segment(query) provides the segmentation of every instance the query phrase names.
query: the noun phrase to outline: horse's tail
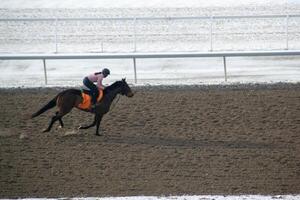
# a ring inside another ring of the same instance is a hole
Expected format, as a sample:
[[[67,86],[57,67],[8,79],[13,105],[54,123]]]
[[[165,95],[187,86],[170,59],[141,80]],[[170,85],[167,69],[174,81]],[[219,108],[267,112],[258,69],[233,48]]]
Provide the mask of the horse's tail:
[[[57,102],[58,95],[54,98],[39,110],[35,113],[31,115],[31,118],[35,118],[36,117],[48,110],[56,106],[56,102]]]

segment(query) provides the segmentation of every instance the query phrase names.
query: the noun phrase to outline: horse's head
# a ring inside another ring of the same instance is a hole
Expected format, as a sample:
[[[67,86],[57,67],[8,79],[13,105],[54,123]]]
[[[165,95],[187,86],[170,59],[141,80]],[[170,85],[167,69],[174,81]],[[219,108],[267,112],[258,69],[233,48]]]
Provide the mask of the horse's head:
[[[126,95],[128,97],[133,97],[134,95],[131,89],[128,84],[127,85],[126,79],[122,79],[121,83],[122,82],[121,86],[122,85],[121,93],[122,95]]]

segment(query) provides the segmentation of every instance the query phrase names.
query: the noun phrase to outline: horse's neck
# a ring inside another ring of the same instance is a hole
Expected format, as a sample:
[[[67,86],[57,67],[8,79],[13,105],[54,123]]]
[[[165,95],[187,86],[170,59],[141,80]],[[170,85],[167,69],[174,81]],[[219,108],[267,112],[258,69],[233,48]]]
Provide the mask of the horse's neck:
[[[111,91],[107,93],[104,97],[109,103],[113,103],[112,102],[115,98],[121,91],[121,88],[116,88],[112,90],[109,90]]]

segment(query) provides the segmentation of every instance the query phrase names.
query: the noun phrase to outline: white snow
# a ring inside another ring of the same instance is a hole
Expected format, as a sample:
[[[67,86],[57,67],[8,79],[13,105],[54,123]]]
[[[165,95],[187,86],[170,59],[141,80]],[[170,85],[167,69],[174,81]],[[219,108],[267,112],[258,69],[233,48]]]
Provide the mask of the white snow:
[[[59,199],[64,200],[62,199],[79,200],[298,200],[300,199],[300,195],[296,195],[273,195],[275,196],[269,195],[231,195],[227,196],[217,195],[209,195],[187,196],[139,196],[117,197],[84,197],[64,198],[33,198],[19,199],[22,200],[55,200]]]
[[[236,1],[232,0],[223,1],[219,0],[208,1],[196,0],[175,1],[171,0],[159,1],[131,0],[127,1],[117,0],[104,0],[100,1],[86,0],[63,1],[29,0],[0,0],[0,13],[5,18],[70,17],[115,17],[196,16],[225,15],[238,15],[283,14],[287,12],[295,14],[300,13],[300,4],[291,7],[291,3],[300,2],[300,0],[267,0],[263,1],[253,0]],[[58,53],[115,52],[134,52],[134,21],[113,21],[81,21],[69,22],[59,21],[57,27],[57,41]],[[136,25],[136,52],[194,51],[210,51],[210,20],[165,20],[145,21],[139,20]],[[213,51],[248,50],[277,50],[286,48],[286,18],[277,19],[253,19],[215,20],[213,24]],[[137,59],[137,71],[138,85],[185,84],[224,84],[223,58],[179,58],[177,59]],[[228,84],[236,83],[300,82],[300,57],[294,57],[271,57],[227,58]],[[111,75],[106,81],[106,85],[126,77],[129,83],[134,83],[133,60],[47,60],[48,86],[80,86],[84,76],[106,67],[111,69]],[[51,53],[55,52],[55,29],[54,22],[10,22],[0,21],[0,53]],[[44,86],[43,61],[16,61],[0,60],[0,87],[35,87]],[[300,49],[300,18],[289,18],[289,50]],[[286,11],[285,2],[290,6]],[[79,7],[85,7],[90,9],[79,9]],[[45,7],[51,9],[39,9]],[[239,6],[237,10],[234,6]]]
[[[284,0],[265,0],[261,1],[255,0],[245,0],[241,1],[231,0],[178,0],[125,0],[103,0],[99,1],[91,0],[63,0],[65,1],[57,0],[1,0],[0,8],[140,8],[151,7],[160,8],[165,7],[169,8],[174,7],[196,7],[219,6],[228,6],[243,5],[252,4],[261,5],[280,4],[284,4],[287,2]],[[299,0],[288,0],[288,2],[300,2]]]

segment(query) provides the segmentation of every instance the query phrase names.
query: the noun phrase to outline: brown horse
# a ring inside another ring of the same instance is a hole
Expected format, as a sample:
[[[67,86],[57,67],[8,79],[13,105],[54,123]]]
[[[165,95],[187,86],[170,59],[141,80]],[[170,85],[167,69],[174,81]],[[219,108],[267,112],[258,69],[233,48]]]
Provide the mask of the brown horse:
[[[47,129],[42,132],[49,132],[51,129],[53,124],[58,120],[62,128],[64,125],[62,119],[63,116],[67,114],[71,111],[73,107],[79,108],[78,106],[83,100],[81,93],[81,90],[73,89],[69,89],[61,92],[47,104],[38,111],[30,117],[33,118],[38,116],[48,110],[56,106],[58,107],[59,111],[53,116],[49,125]],[[108,112],[113,101],[118,94],[125,95],[128,97],[133,97],[133,94],[125,79],[120,80],[122,81],[117,81],[111,85],[105,88],[102,100],[97,105],[94,111],[83,110],[96,114],[93,123],[87,126],[80,126],[79,129],[87,129],[96,125],[96,135],[100,136],[99,131],[99,127],[103,116]]]

